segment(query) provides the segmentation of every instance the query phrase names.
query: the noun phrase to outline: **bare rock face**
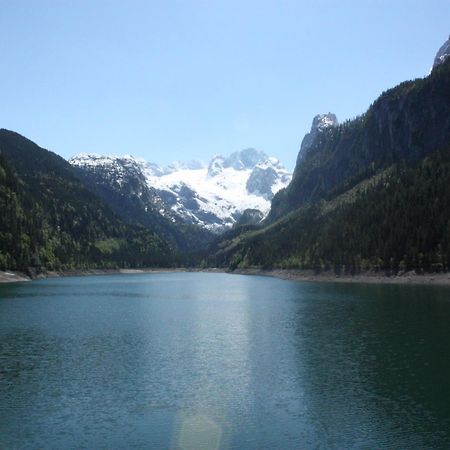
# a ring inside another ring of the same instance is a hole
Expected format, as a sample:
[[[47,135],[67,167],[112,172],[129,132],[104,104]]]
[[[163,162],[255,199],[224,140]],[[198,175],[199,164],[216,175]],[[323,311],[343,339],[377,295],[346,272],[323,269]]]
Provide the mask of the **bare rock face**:
[[[450,36],[449,39],[442,45],[438,51],[434,60],[433,66],[432,70],[438,66],[444,62],[450,55]]]
[[[276,158],[269,157],[266,161],[255,166],[252,171],[246,183],[246,189],[249,194],[253,194],[264,198],[269,201],[273,198],[275,192],[279,190],[281,186],[285,187],[290,181],[291,175]]]
[[[235,227],[239,226],[252,225],[257,225],[261,223],[261,222],[264,218],[264,214],[260,211],[256,209],[246,209],[234,225]]]
[[[247,192],[262,196],[270,201],[273,197],[272,186],[274,185],[277,179],[278,175],[273,167],[260,167],[256,166],[253,170],[246,184]]]
[[[304,157],[313,144],[317,137],[317,136],[331,128],[338,126],[338,122],[337,118],[335,114],[328,112],[330,113],[316,115],[313,120],[310,132],[305,135],[302,141],[297,161],[297,164]]]

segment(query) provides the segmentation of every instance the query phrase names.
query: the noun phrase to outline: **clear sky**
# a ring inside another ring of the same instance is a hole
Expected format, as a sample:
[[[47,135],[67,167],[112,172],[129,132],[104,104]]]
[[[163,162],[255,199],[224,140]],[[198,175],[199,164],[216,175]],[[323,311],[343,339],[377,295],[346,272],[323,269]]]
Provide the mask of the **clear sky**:
[[[132,154],[163,165],[175,160],[201,159],[206,161],[219,152],[224,155],[248,147],[255,147],[279,158],[288,168],[293,168],[302,137],[309,130],[314,114],[331,111],[342,121],[364,112],[382,91],[402,81],[426,75],[438,49],[450,34],[450,0],[415,0],[207,1],[0,0],[0,127],[17,131],[41,145],[67,158],[79,152]]]

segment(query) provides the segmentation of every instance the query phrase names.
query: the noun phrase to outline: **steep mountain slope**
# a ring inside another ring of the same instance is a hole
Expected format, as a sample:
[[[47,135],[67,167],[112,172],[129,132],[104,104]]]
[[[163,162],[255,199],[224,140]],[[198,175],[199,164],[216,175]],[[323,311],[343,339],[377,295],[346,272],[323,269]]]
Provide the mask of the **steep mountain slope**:
[[[298,161],[291,184],[275,196],[270,215],[272,221],[308,202],[329,198],[352,187],[362,180],[400,160],[417,161],[436,150],[442,149],[450,140],[450,64],[448,60],[435,68],[428,77],[403,83],[381,95],[363,116],[331,128],[317,136],[305,156]]]
[[[435,67],[427,78],[404,83],[384,93],[362,117],[327,129],[317,135],[305,153],[298,161],[291,184],[276,195],[272,203],[272,209],[264,228],[251,228],[225,236],[223,240],[216,243],[209,263],[233,267],[263,266],[268,267],[291,267],[319,270],[332,268],[338,273],[342,271],[353,273],[370,269],[393,271],[415,269],[446,271],[450,262],[450,58]]]
[[[246,228],[225,236],[214,246],[215,255],[209,259],[210,265],[227,266],[233,269],[250,267],[311,269],[316,271],[329,270],[354,274],[361,271],[380,270],[392,272],[413,270],[437,271],[448,270],[450,263],[450,159],[450,145],[447,150],[433,153],[425,159],[411,166],[403,164],[395,165],[377,176],[362,182],[349,191],[336,197],[332,200],[305,205],[263,229]]]
[[[1,268],[29,270],[94,267],[145,266],[172,264],[174,256],[166,242],[157,235],[145,228],[127,225],[118,217],[96,196],[88,190],[76,176],[72,167],[61,157],[40,147],[16,133],[2,129],[0,133],[0,199],[2,210],[0,229],[0,258]]]
[[[154,216],[156,212],[173,223],[195,225],[213,232],[220,232],[233,226],[246,209],[258,209],[264,216],[268,213],[271,199],[276,192],[289,183],[291,176],[278,160],[254,149],[246,149],[232,154],[227,158],[220,156],[214,157],[207,167],[195,161],[185,164],[179,162],[165,168],[129,156],[121,157],[79,154],[71,159],[70,163],[88,174],[92,186],[97,186],[99,194],[109,202],[112,194],[127,200],[120,203],[119,208],[123,208],[133,202],[133,213],[129,212],[132,217],[139,208],[139,216]],[[115,199],[111,204],[118,203]]]

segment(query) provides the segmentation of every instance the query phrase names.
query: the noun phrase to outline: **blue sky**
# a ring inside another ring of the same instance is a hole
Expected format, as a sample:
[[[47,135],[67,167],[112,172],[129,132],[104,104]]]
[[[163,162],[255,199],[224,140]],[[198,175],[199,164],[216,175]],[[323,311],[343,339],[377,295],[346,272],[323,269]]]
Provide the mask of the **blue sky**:
[[[362,114],[382,91],[402,81],[427,75],[437,50],[450,35],[450,5],[448,1],[328,0],[302,1],[167,1],[0,0],[0,127],[17,131],[41,145],[67,158],[79,152],[132,154],[163,165],[175,160],[201,159],[207,161],[216,153],[227,154],[246,147],[255,147],[279,158],[288,168],[293,168],[302,137],[309,130],[314,114],[332,111],[342,120]]]

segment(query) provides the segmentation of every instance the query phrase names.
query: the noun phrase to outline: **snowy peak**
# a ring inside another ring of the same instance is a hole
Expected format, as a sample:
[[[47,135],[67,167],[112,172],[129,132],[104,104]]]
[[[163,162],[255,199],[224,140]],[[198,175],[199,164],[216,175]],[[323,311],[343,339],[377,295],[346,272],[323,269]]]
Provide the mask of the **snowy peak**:
[[[319,114],[315,116],[312,123],[311,132],[312,133],[313,133],[315,129],[317,132],[321,132],[331,127],[334,127],[338,125],[338,121],[336,115],[330,112],[326,114]]]
[[[305,155],[312,146],[317,137],[322,133],[330,129],[338,126],[338,122],[337,118],[335,114],[328,112],[330,113],[324,114],[320,114],[316,115],[313,119],[311,128],[310,132],[305,135],[302,141],[297,161],[297,163],[302,160]]]
[[[433,69],[444,62],[450,55],[450,36],[449,39],[446,41],[444,43],[440,48],[437,53],[435,57],[432,70]]]
[[[118,164],[129,165],[133,165],[137,164],[137,159],[129,155],[125,155],[121,157],[114,156],[108,155],[102,155],[94,153],[81,153],[76,155],[69,160],[70,164],[74,166],[84,167],[87,166],[93,167],[100,166],[114,166]]]
[[[238,152],[234,152],[227,158],[225,158],[221,155],[216,155],[211,161],[208,168],[208,175],[212,177],[217,176],[223,169],[230,168],[241,171],[242,170],[250,170],[254,168],[259,164],[263,163],[269,159],[269,156],[263,152],[252,148],[248,148]]]
[[[131,178],[138,178],[143,181],[145,178],[142,171],[142,167],[147,164],[144,160],[135,158],[133,156],[127,155],[120,157],[108,155],[101,155],[94,153],[82,153],[70,158],[69,163],[73,166],[94,172],[103,172],[103,178],[109,178],[110,181],[116,183],[121,186],[128,180]],[[148,170],[157,171],[158,167],[154,168],[149,166]]]
[[[225,161],[225,167],[230,167],[236,170],[241,170],[252,169],[258,164],[265,162],[269,158],[268,155],[261,151],[259,151],[253,148],[248,148],[237,152],[232,153]]]
[[[101,169],[108,169],[113,172],[123,173],[128,170],[134,170],[141,171],[144,166],[148,166],[147,169],[158,173],[161,169],[156,165],[147,163],[145,160],[134,157],[130,155],[119,156],[107,155],[101,155],[94,153],[80,153],[71,158],[68,162],[73,166],[83,168],[89,168],[90,170]]]

